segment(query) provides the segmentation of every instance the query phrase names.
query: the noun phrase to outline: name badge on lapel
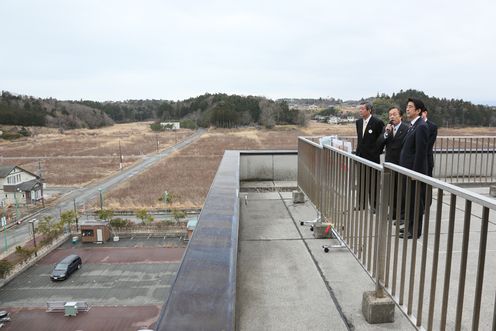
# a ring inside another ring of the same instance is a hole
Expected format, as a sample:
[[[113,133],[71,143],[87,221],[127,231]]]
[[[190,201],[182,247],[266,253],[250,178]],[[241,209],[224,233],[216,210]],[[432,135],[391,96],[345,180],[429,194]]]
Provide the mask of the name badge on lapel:
[[[368,132],[370,134],[373,132],[372,129],[369,129]]]

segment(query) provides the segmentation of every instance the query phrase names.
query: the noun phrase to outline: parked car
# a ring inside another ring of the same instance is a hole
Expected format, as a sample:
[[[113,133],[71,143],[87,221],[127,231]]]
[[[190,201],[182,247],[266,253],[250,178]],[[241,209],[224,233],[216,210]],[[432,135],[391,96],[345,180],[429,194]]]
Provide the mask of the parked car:
[[[64,280],[68,278],[73,272],[81,268],[82,264],[82,259],[78,256],[73,254],[64,258],[63,260],[56,264],[50,275],[51,281],[60,280]]]

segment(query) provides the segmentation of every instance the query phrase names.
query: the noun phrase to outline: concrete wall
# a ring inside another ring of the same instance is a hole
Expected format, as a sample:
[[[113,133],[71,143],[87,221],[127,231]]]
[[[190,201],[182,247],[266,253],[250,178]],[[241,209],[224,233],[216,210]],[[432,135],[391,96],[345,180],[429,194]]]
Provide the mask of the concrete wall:
[[[240,181],[253,180],[263,180],[286,181],[297,181],[297,151],[274,151],[260,152],[243,152],[240,153]]]

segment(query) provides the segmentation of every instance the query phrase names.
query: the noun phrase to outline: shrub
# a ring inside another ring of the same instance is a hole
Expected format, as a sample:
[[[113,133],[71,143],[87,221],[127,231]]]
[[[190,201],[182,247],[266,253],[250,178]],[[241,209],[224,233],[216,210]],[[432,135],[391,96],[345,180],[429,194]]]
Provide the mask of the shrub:
[[[3,132],[2,137],[3,139],[8,140],[13,140],[17,139],[21,137],[22,136],[18,133]]]
[[[185,119],[187,120],[180,121],[180,127],[183,128],[192,129],[196,129],[197,127],[196,122],[190,119]]]
[[[150,124],[150,126],[151,130],[156,132],[159,131],[164,131],[164,129],[160,123],[154,123]]]
[[[130,220],[126,219],[119,218],[115,218],[111,220],[110,221],[110,225],[117,228],[126,227],[130,225]]]
[[[141,219],[143,225],[144,224],[148,224],[152,222],[153,222],[154,219],[153,216],[149,215],[146,209],[141,209],[135,212],[137,218]]]
[[[13,267],[13,265],[10,261],[3,259],[4,260],[0,260],[0,278],[5,278],[5,276],[9,274]]]
[[[34,248],[25,248],[20,246],[16,246],[16,254],[20,256],[22,261],[25,261],[29,259],[34,253],[36,249]]]
[[[174,218],[177,220],[180,219],[185,218],[186,214],[185,212],[181,210],[173,209],[172,213]]]

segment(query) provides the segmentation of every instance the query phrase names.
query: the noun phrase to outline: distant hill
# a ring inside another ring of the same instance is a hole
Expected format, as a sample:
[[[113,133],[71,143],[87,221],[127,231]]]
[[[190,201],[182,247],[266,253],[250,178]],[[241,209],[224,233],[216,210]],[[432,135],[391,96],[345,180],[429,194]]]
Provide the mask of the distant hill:
[[[487,126],[492,127],[496,126],[496,107],[490,107],[482,105],[478,105],[459,99],[451,99],[432,97],[427,95],[421,91],[410,89],[405,91],[401,90],[398,93],[394,93],[390,96],[386,94],[378,94],[377,96],[355,101],[353,100],[344,101],[332,98],[328,99],[284,99],[293,107],[306,110],[313,115],[332,115],[344,117],[354,113],[358,118],[358,112],[356,107],[360,101],[367,101],[373,103],[375,115],[380,116],[386,123],[388,120],[387,110],[394,105],[405,111],[408,97],[413,97],[421,99],[425,104],[429,111],[429,118],[441,127],[450,127]]]
[[[180,101],[156,100],[130,100],[114,102],[99,102],[86,100],[74,101],[59,101],[55,99],[42,99],[25,96],[18,96],[4,91],[0,97],[0,124],[24,126],[39,126],[58,127],[63,129],[82,128],[95,128],[120,123],[142,121],[183,121],[191,127],[199,126],[236,127],[247,125],[260,125],[270,128],[277,124],[291,124],[304,125],[306,118],[327,109],[338,115],[345,116],[352,115],[360,100],[322,99],[289,99],[271,100],[263,97],[220,94],[206,94]],[[424,101],[429,110],[429,117],[440,126],[458,127],[469,126],[496,126],[496,108],[478,105],[461,100],[430,97],[421,91],[413,90],[405,90],[390,96],[383,94],[365,99],[375,104],[376,114],[387,121],[387,109],[395,104],[405,110],[407,97],[418,97]]]
[[[19,96],[3,91],[0,97],[0,124],[24,126],[45,126],[65,129],[86,128],[96,128],[111,125],[115,122],[103,111],[83,105],[65,101],[59,101],[55,99],[42,99],[25,96]]]
[[[76,103],[102,110],[116,122],[128,122],[146,120],[164,121],[179,120],[188,120],[196,126],[207,127],[212,126],[228,128],[254,124],[258,124],[267,127],[272,127],[276,124],[305,124],[305,115],[296,109],[290,109],[284,100],[275,101],[261,97],[220,94],[207,94],[181,101],[153,100],[132,100],[120,102],[105,102],[81,101]]]
[[[387,111],[390,106],[399,106],[403,111],[406,107],[408,97],[413,97],[421,99],[424,103],[429,112],[429,118],[442,127],[456,127],[479,126],[487,126],[492,127],[496,126],[496,108],[482,105],[476,105],[470,102],[465,101],[461,99],[451,99],[432,97],[428,96],[424,92],[416,90],[402,90],[398,93],[394,93],[390,96],[384,94],[378,95],[374,98],[373,103],[376,113],[380,116],[387,118]]]

